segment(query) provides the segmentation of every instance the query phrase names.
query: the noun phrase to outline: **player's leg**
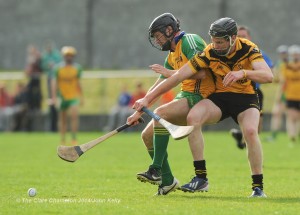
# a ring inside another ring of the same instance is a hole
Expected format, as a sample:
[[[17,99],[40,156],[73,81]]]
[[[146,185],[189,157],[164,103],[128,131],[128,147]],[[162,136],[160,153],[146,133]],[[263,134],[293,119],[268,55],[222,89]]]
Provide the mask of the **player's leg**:
[[[67,123],[67,111],[65,108],[63,111],[62,109],[59,113],[60,117],[60,128],[61,140],[61,144],[64,145],[66,144],[65,133],[66,135]]]
[[[59,129],[61,137],[61,144],[64,145],[66,144],[66,140],[65,135],[66,137],[67,124],[68,106],[69,108],[68,103],[66,100],[62,99],[61,98],[61,102],[59,108]]]
[[[79,100],[74,100],[73,100],[71,105],[70,103],[70,107],[71,121],[71,127],[72,145],[77,145],[77,138],[76,136],[78,131],[79,117],[78,119],[79,105]]]
[[[142,139],[152,160],[153,160],[154,155],[153,136],[153,120],[151,120],[142,132]],[[164,183],[169,180],[173,180],[174,177],[173,177],[168,161],[168,155],[166,152],[166,155],[163,161],[161,171],[162,176]],[[147,172],[142,172],[137,174],[137,179],[143,182],[149,182],[147,178],[145,178],[145,174],[147,174]],[[155,183],[156,184],[161,184],[162,182],[162,180],[160,180]]]
[[[230,132],[232,136],[236,141],[237,147],[240,149],[244,149],[246,146],[245,139],[243,137],[242,131],[238,129],[231,129]],[[260,114],[258,129],[258,132],[261,132],[262,128],[263,120],[263,97],[264,99],[263,93],[259,87],[257,90],[258,100],[259,98]]]
[[[247,148],[248,158],[252,175],[252,186],[253,192],[251,197],[265,197],[265,194],[263,192],[263,172],[262,168],[263,162],[263,156],[261,144],[258,134],[258,127],[260,114],[258,109],[254,108],[249,108],[238,115],[238,121],[242,131],[247,144]]]
[[[169,132],[157,122],[155,120],[154,125],[154,156],[153,161],[151,167],[156,168],[161,168],[162,172],[162,182],[159,187],[157,195],[165,195],[171,192],[176,190],[179,186],[179,182],[173,175],[170,167],[168,161],[168,157],[167,148],[169,140]],[[185,97],[177,96],[178,99],[174,100],[171,102],[162,106],[155,110],[157,114],[168,121],[178,125],[186,125],[186,118],[191,106],[202,97],[195,95],[189,95],[189,93],[182,92],[181,95]]]
[[[193,157],[193,163],[195,170],[195,177],[188,183],[181,186],[181,190],[185,192],[208,191],[208,184],[206,168],[206,162],[204,156],[204,141],[202,132],[202,128],[204,124],[216,123],[221,119],[222,113],[220,109],[210,100],[204,99],[195,105],[190,111],[187,117],[187,124],[195,126],[194,130],[188,137],[190,149]]]
[[[286,123],[287,133],[289,138],[291,142],[291,147],[296,141],[296,139],[298,131],[298,112],[295,108],[292,108],[288,107],[287,110],[287,119]]]
[[[154,126],[154,133],[153,140],[150,136],[150,123],[146,128],[143,133],[143,138],[148,146],[149,150],[153,142],[154,149],[153,160],[152,164],[149,168],[149,170],[139,175],[146,180],[151,183],[157,183],[161,178],[161,183],[160,187],[162,192],[157,194],[162,195],[167,194],[170,189],[164,189],[170,186],[172,191],[177,185],[178,187],[178,182],[172,174],[170,167],[168,163],[168,159],[167,149],[169,138],[169,132],[161,125],[157,122],[152,122]],[[156,114],[170,122],[177,124],[186,124],[186,117],[189,110],[190,109],[186,98],[181,98],[183,99],[175,100],[160,107],[155,110]],[[162,175],[162,177],[159,176]],[[171,186],[174,185],[174,187]]]
[[[279,102],[275,102],[273,106],[272,111],[271,126],[270,124],[271,130],[271,136],[269,136],[267,140],[270,141],[271,141],[275,140],[278,133],[282,125],[282,116],[285,110],[285,101],[284,95]]]

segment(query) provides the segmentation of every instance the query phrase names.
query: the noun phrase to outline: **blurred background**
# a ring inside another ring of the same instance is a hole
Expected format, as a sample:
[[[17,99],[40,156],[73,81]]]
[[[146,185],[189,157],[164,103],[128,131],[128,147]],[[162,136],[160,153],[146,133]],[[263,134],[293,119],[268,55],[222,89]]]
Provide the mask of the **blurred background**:
[[[70,45],[77,49],[76,61],[83,66],[83,78],[82,82],[85,99],[85,105],[80,108],[81,120],[80,130],[101,130],[107,123],[108,116],[113,106],[117,103],[119,95],[125,84],[128,91],[133,95],[138,83],[142,83],[145,92],[156,81],[157,75],[148,70],[148,65],[155,63],[163,64],[167,53],[158,51],[151,46],[148,40],[148,28],[152,20],[157,16],[165,12],[172,12],[180,21],[182,30],[202,36],[207,43],[209,42],[208,31],[210,24],[218,18],[228,16],[236,20],[239,25],[245,25],[250,28],[253,41],[270,56],[274,63],[278,60],[276,50],[278,46],[284,44],[288,46],[299,43],[300,27],[300,0],[294,0],[201,0],[189,0],[183,1],[173,0],[54,0],[0,0],[0,24],[1,28],[0,45],[0,83],[12,97],[16,96],[20,82],[26,86],[32,77],[25,73],[28,62],[29,49],[32,45],[39,51],[41,56],[50,49],[59,52],[62,46]],[[49,130],[47,123],[48,106],[47,85],[47,71],[41,71],[41,106],[33,118],[39,120],[34,123],[32,130]],[[270,113],[274,97],[274,85],[270,84],[262,87],[265,94],[265,112]],[[267,118],[264,126],[267,131],[269,122]],[[222,129],[228,129],[222,125]],[[175,93],[179,90],[175,89]]]

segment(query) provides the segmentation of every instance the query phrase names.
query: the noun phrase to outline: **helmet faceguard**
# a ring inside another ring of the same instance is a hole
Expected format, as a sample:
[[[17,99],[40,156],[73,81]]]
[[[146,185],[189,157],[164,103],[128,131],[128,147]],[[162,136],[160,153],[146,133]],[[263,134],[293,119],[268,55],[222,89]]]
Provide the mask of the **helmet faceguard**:
[[[229,41],[229,47],[228,47],[224,49],[217,49],[213,48],[214,52],[218,55],[221,56],[225,56],[229,54],[231,50],[231,49],[235,43],[235,39],[233,42],[232,37],[233,35],[237,35],[237,24],[233,19],[229,18],[225,17],[227,18],[222,18],[218,20],[211,24],[209,31],[209,35],[212,37],[217,38],[223,38]]]
[[[214,44],[213,46],[213,50],[217,55],[222,56],[227,56],[230,52],[232,48],[235,43],[235,39],[233,42],[232,37],[227,36],[225,37],[214,37],[217,38],[225,38],[228,42],[229,40],[229,46],[226,48],[222,49],[218,49],[214,48]]]
[[[162,51],[167,51],[171,50],[171,43],[174,38],[176,33],[181,30],[180,29],[179,22],[171,13],[164,13],[153,20],[149,27],[149,32],[148,39],[152,46]],[[156,32],[160,32],[162,35],[158,38],[154,35]],[[160,39],[167,40],[162,44],[160,43]]]

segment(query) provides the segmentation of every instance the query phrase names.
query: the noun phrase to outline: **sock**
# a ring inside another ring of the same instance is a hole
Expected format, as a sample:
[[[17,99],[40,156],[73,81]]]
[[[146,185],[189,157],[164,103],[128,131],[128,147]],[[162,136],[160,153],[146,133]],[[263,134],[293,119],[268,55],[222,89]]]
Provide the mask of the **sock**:
[[[170,168],[168,161],[168,154],[167,151],[163,161],[162,166],[162,186],[168,186],[172,184],[174,179],[174,177]]]
[[[254,187],[259,187],[262,191],[263,189],[263,174],[260,174],[256,175],[252,175],[252,181],[253,181],[252,185],[252,189],[256,188]]]
[[[168,161],[168,156],[167,151],[163,161],[161,170],[162,174],[162,185],[165,186],[171,185],[173,183],[174,177],[170,168]],[[154,156],[154,149],[152,148],[153,149],[148,149],[148,152],[152,160]]]
[[[150,154],[151,160],[153,160],[154,154],[154,148],[150,148],[152,149],[147,149],[149,156]]]
[[[154,153],[153,162],[151,166],[152,167],[161,170],[164,159],[166,154],[169,138],[169,133],[165,128],[161,127],[154,127]]]
[[[206,176],[207,176],[206,165],[206,164],[205,160],[201,160],[199,161],[194,161],[195,173],[197,176],[197,177],[201,178],[205,180],[208,180]]]

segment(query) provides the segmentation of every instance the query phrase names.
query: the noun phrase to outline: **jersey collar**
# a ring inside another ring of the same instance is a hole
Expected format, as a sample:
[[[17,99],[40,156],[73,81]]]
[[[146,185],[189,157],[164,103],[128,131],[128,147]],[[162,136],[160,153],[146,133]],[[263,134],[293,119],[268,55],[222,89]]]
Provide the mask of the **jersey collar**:
[[[181,31],[179,35],[174,37],[175,43],[176,45],[178,43],[181,38],[185,35],[185,33],[183,30],[182,33]]]

